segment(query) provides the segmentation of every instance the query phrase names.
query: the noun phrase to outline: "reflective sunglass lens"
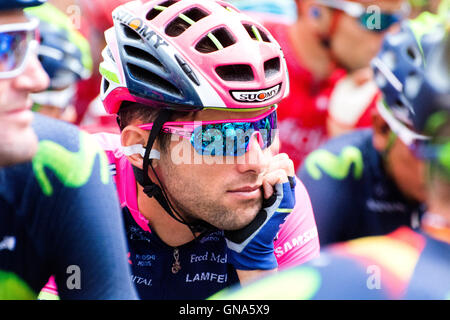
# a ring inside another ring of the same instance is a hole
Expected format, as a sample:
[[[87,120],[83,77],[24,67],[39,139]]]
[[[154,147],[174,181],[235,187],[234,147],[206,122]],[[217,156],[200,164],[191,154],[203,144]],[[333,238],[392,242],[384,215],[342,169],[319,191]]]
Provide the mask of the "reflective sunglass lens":
[[[33,38],[32,33],[27,31],[16,31],[14,32],[0,33],[0,73],[5,72],[9,72],[19,68],[24,62],[30,41],[34,39]]]
[[[196,152],[202,155],[221,156],[240,156],[245,154],[248,150],[249,144],[254,134],[256,134],[262,148],[267,148],[272,144],[273,140],[272,130],[276,129],[276,112],[274,112],[263,119],[255,122],[234,122],[219,124],[214,124],[197,127],[194,131],[190,140]]]

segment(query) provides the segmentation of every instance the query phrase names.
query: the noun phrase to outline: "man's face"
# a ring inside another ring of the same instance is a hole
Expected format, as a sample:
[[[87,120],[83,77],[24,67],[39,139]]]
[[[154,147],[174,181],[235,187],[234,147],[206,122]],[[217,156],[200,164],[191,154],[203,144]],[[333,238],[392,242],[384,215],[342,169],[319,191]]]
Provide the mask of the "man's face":
[[[48,76],[42,68],[36,56],[32,54],[26,64],[25,70],[17,77],[5,79],[0,79],[0,167],[14,164],[30,160],[37,150],[37,138],[31,126],[33,116],[31,111],[32,101],[29,93],[41,91],[48,87],[49,81]],[[0,25],[24,22],[27,20],[22,11],[0,12]]]
[[[360,23],[358,19],[350,16],[340,11],[340,17],[334,33],[331,40],[331,46],[333,53],[338,61],[348,70],[352,71],[370,66],[370,61],[374,58],[381,48],[383,39],[387,32],[376,32],[365,29]],[[394,13],[399,11],[405,1],[401,0],[382,0],[378,1],[370,1],[362,2],[366,8],[373,6],[385,13]],[[375,24],[377,20],[376,11],[373,11],[373,21]]]
[[[424,161],[416,157],[409,147],[399,138],[397,136],[387,152],[386,159],[386,170],[388,174],[395,183],[404,196],[412,200],[422,203],[426,200],[425,162]],[[381,138],[380,133],[374,132],[375,140],[380,139],[384,139],[387,141],[386,137]],[[382,149],[376,147],[378,151],[383,152]],[[385,146],[390,143],[385,142]]]
[[[232,230],[239,229],[251,222],[262,207],[263,196],[262,187],[263,177],[267,172],[270,160],[273,155],[271,148],[262,149],[254,135],[250,143],[249,150],[246,154],[237,157],[201,156],[195,153],[194,149],[187,138],[171,142],[168,152],[162,152],[158,174],[173,205],[188,219],[201,219],[223,230]],[[184,121],[204,121],[224,119],[233,119],[252,118],[264,112],[262,111],[246,113],[238,112],[228,112],[208,110],[195,113],[195,119],[184,119]],[[178,161],[181,154],[180,149],[188,151],[189,155],[183,163]]]
[[[391,175],[402,193],[409,198],[422,203],[425,201],[426,194],[425,171],[425,165],[423,161],[414,156],[407,146],[397,138],[388,156],[388,164]]]

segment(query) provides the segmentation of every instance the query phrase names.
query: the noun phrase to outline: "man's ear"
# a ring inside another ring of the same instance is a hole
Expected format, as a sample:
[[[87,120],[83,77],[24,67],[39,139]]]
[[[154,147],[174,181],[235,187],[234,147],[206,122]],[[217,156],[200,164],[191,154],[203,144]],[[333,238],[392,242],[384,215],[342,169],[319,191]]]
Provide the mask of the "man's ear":
[[[374,147],[377,151],[382,152],[388,147],[391,133],[390,127],[377,111],[378,110],[373,110],[372,115],[373,143]]]
[[[128,126],[124,128],[121,134],[121,140],[122,146],[127,147],[125,146],[141,145],[145,148],[149,135],[149,131],[144,130],[136,126],[132,125],[128,125]],[[139,154],[134,154],[130,155],[127,155],[129,162],[134,166],[140,169],[144,168],[143,167],[143,157]]]

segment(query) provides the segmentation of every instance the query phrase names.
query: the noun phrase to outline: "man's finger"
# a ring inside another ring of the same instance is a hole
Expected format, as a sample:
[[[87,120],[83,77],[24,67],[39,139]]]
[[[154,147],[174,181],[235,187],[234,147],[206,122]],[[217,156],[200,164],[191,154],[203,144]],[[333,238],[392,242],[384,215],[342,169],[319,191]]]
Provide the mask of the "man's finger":
[[[280,169],[278,169],[267,174],[264,178],[263,185],[264,195],[265,199],[267,199],[271,197],[274,191],[274,186],[279,183],[282,183],[289,182],[288,176],[285,171],[286,170]]]
[[[268,172],[272,172],[279,169],[283,169],[289,177],[290,176],[294,176],[295,174],[295,169],[293,161],[285,154],[280,154],[278,155],[272,159],[269,165]]]

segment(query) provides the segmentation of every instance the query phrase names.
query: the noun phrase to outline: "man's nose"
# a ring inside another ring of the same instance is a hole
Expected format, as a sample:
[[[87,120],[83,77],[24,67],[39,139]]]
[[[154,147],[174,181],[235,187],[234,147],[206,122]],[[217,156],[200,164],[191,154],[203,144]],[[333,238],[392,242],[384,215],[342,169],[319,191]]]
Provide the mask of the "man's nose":
[[[269,162],[268,157],[263,150],[264,144],[262,136],[260,132],[255,132],[250,136],[250,140],[247,148],[247,152],[242,156],[238,157],[237,162],[238,170],[242,172],[253,171],[257,174],[259,174],[265,171],[267,167]]]
[[[47,74],[43,68],[36,55],[32,55],[29,57],[29,61],[26,61],[26,66],[23,72],[18,76],[14,80],[14,88],[20,91],[23,91],[31,93],[38,92],[42,91],[48,88],[50,80]]]

